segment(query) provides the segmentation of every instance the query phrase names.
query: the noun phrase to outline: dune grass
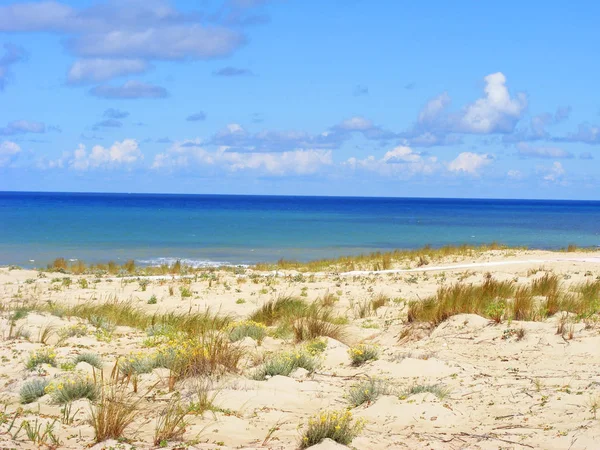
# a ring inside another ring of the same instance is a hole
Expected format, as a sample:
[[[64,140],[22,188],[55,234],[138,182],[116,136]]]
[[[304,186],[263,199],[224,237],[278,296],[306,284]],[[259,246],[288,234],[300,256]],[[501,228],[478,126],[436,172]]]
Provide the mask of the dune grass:
[[[496,243],[477,246],[467,245],[451,245],[435,248],[428,245],[418,249],[398,249],[386,252],[375,252],[356,255],[322,259],[306,262],[282,259],[274,263],[261,263],[252,267],[256,270],[295,270],[303,272],[368,270],[387,270],[393,268],[394,264],[411,262],[417,266],[421,266],[432,261],[436,261],[451,256],[470,256],[487,251],[513,249],[524,249],[524,247],[509,247]]]
[[[445,399],[450,393],[449,389],[443,385],[439,384],[435,384],[427,385],[428,384],[418,385],[416,384],[404,390],[400,396],[402,398],[407,398],[413,395],[424,393],[430,393],[434,395],[441,400]]]
[[[370,378],[367,380],[361,381],[351,386],[347,395],[348,400],[351,406],[356,407],[365,403],[370,404],[377,400],[378,396],[392,394],[394,390],[388,381],[375,378]]]
[[[466,313],[477,314],[490,319],[498,323],[504,320],[538,321],[562,311],[573,313],[579,317],[585,319],[600,313],[600,283],[595,281],[577,285],[570,292],[563,288],[557,275],[551,274],[546,274],[539,278],[532,280],[529,286],[517,286],[513,283],[497,281],[489,277],[480,285],[458,283],[440,287],[435,295],[420,301],[410,301],[407,318],[409,322],[429,322],[435,327],[453,315]]]
[[[139,410],[139,406],[144,397],[135,396],[133,392],[130,392],[125,384],[119,382],[114,369],[113,373],[108,383],[101,383],[99,390],[99,398],[97,403],[91,406],[88,422],[94,430],[94,436],[95,442],[101,442],[108,439],[122,439],[125,429],[133,423]]]
[[[309,307],[308,303],[302,299],[290,296],[280,296],[266,302],[258,309],[250,315],[249,320],[271,326],[278,322],[302,315]]]
[[[304,368],[310,373],[314,372],[319,365],[318,359],[305,349],[298,349],[300,350],[277,354],[271,357],[260,367],[252,374],[252,378],[256,380],[264,380],[275,375],[289,376],[296,368]]]

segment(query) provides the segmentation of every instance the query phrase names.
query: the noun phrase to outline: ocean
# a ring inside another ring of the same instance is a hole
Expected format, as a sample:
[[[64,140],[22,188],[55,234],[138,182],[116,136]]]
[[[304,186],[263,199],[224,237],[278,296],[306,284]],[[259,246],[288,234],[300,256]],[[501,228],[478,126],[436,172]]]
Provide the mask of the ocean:
[[[281,258],[305,260],[403,248],[410,249],[429,245],[501,243],[506,245],[545,249],[557,249],[572,244],[587,247],[600,246],[600,201],[508,200],[408,198],[368,198],[277,196],[123,194],[0,192],[0,265],[14,264],[29,267],[44,266],[57,257],[95,262],[135,260],[141,264],[170,263],[178,259],[194,265],[245,264],[276,261]]]

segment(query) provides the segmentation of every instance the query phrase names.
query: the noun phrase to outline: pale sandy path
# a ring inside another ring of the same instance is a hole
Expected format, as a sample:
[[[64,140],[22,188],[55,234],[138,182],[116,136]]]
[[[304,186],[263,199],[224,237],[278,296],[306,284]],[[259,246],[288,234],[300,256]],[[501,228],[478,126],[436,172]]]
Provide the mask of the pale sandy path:
[[[389,274],[434,271],[439,271],[457,269],[464,269],[484,267],[506,266],[520,264],[540,264],[558,262],[577,262],[600,263],[600,257],[589,257],[585,258],[568,258],[538,259],[516,260],[467,263],[450,265],[432,266],[409,269],[394,269],[374,271],[353,271],[340,273],[340,275],[358,275],[381,274]]]

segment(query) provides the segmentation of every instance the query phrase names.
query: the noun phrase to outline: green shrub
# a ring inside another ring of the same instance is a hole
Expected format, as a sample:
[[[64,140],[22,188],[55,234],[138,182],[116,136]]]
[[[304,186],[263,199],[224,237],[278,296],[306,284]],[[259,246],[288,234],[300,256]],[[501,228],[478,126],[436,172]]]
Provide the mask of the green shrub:
[[[23,385],[20,391],[20,400],[22,404],[27,404],[32,402],[45,395],[45,390],[48,385],[48,380],[41,378],[37,378],[28,381]]]

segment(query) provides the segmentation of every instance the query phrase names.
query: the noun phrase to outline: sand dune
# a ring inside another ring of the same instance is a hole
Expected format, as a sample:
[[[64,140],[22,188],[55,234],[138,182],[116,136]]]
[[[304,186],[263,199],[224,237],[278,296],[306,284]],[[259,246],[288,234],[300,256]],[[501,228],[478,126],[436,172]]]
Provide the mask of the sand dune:
[[[37,271],[0,269],[0,294],[4,307],[1,323],[4,337],[0,346],[1,400],[6,406],[0,427],[0,448],[37,448],[23,428],[15,434],[22,421],[54,424],[52,430],[62,448],[76,449],[94,444],[94,431],[87,421],[91,408],[89,400],[74,400],[68,417],[49,393],[22,405],[19,390],[33,379],[55,380],[78,376],[109,379],[117,358],[155,352],[147,330],[120,325],[106,331],[96,318],[85,319],[40,311],[41,306],[51,304],[75,305],[84,303],[129,302],[148,314],[174,312],[186,314],[207,308],[243,320],[267,301],[287,294],[312,303],[328,293],[337,298],[332,307],[335,315],[347,317],[343,337],[322,339],[322,348],[315,352],[318,365],[313,372],[296,368],[288,376],[276,375],[255,381],[254,374],[269,358],[283,351],[300,352],[306,347],[274,325],[260,344],[249,336],[233,344],[243,350],[237,371],[213,378],[208,390],[215,406],[202,414],[187,413],[185,433],[161,443],[165,448],[232,449],[290,449],[298,447],[311,415],[327,410],[351,410],[354,418],[365,420],[365,427],[350,445],[357,449],[488,449],[511,448],[565,449],[596,449],[600,440],[600,328],[597,312],[584,320],[558,312],[539,321],[493,321],[475,314],[456,314],[436,326],[407,322],[408,302],[432,296],[439,287],[459,282],[481,284],[489,271],[496,280],[525,285],[547,273],[557,275],[565,292],[581,283],[600,280],[600,258],[594,253],[568,254],[528,251],[497,251],[466,258],[450,258],[419,268],[400,265],[384,272],[358,271],[335,274],[262,273],[255,277],[250,270],[243,275],[223,271],[186,281],[172,276],[151,278],[144,290],[138,280],[51,273],[40,279]],[[152,448],[158,415],[176,394],[183,403],[195,401],[198,390],[194,377],[176,382],[174,392],[169,392],[169,369],[155,368],[139,375],[137,389],[141,398],[133,423],[125,429],[121,443],[110,439],[91,448]],[[349,394],[353,386],[375,380],[385,389],[377,399],[352,407]],[[378,358],[353,367],[348,350],[363,343],[378,349]],[[42,364],[27,370],[26,366],[31,352],[49,348],[56,353],[56,365]],[[72,363],[74,356],[90,352],[102,357],[101,371],[86,362]],[[390,300],[384,305],[361,315],[359,306],[381,294]],[[328,440],[310,448],[323,449],[351,448]],[[18,312],[21,305],[37,303],[38,310]],[[82,333],[64,336],[77,325]],[[189,289],[190,297],[181,296],[183,286]],[[566,331],[556,334],[561,324]]]

